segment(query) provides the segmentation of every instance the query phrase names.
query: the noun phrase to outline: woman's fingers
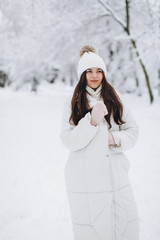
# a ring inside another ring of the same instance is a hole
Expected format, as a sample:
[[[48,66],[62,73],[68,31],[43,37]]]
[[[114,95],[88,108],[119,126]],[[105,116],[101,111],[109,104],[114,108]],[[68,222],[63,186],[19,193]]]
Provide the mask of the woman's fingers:
[[[98,101],[94,107],[96,109],[102,110],[104,114],[104,116],[108,114],[108,111],[105,104],[101,101],[99,101],[99,103]]]

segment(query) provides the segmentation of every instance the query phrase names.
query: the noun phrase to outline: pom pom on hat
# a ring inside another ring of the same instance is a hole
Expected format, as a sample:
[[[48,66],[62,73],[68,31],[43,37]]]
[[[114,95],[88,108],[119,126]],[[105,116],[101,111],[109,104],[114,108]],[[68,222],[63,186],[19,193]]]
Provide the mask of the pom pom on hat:
[[[81,57],[79,61],[77,70],[78,78],[79,80],[83,72],[87,70],[88,68],[97,67],[102,69],[105,75],[106,75],[106,68],[105,64],[103,60],[97,53],[97,49],[91,45],[86,45],[82,47],[79,53],[80,57]]]
[[[96,48],[94,46],[90,45],[86,45],[82,47],[79,53],[79,56],[82,57],[85,52],[92,52],[98,54],[98,52]]]

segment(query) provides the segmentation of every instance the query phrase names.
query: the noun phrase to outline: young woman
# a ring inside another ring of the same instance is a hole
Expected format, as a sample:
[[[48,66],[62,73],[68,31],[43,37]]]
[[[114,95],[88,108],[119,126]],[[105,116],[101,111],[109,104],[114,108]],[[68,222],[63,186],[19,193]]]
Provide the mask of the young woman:
[[[65,103],[60,137],[63,143],[70,151],[68,159],[65,168],[65,176],[67,193],[73,226],[74,240],[139,240],[139,229],[137,208],[129,181],[128,174],[130,163],[123,152],[135,145],[139,133],[139,129],[131,113],[110,83],[106,80],[106,68],[103,59],[98,55],[93,47],[87,45],[82,48],[80,52],[81,58],[79,62],[77,71],[79,81],[75,88],[73,95]]]

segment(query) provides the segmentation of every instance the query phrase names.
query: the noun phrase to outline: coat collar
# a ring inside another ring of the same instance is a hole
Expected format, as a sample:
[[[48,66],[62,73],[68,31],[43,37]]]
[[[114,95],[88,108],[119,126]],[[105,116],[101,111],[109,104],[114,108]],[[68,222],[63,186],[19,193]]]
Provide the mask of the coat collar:
[[[101,93],[102,85],[101,85],[95,90],[90,87],[87,85],[86,88],[87,96],[89,103],[90,108],[94,107],[94,106],[97,102],[98,101],[102,101],[101,97]]]
[[[102,84],[95,90],[93,89],[87,85],[86,88],[87,93],[93,98],[97,100],[97,101],[101,100],[101,94]]]

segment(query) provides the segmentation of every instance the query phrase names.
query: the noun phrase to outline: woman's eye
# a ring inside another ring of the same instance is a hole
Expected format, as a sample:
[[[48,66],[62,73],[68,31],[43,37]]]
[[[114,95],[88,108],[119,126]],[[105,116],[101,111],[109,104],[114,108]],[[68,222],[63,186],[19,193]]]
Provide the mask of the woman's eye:
[[[92,73],[92,70],[86,70],[86,73]],[[102,73],[102,70],[97,70],[97,73]]]

